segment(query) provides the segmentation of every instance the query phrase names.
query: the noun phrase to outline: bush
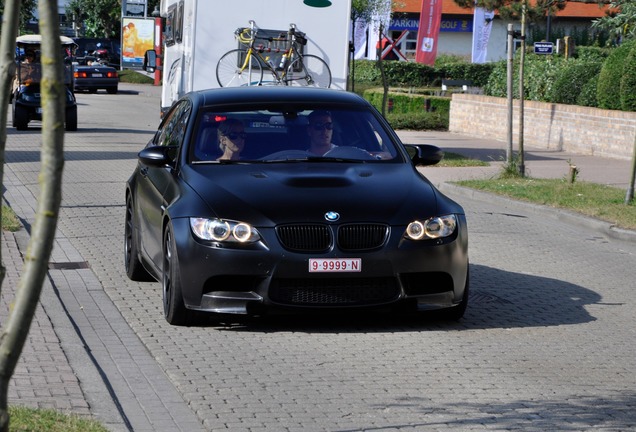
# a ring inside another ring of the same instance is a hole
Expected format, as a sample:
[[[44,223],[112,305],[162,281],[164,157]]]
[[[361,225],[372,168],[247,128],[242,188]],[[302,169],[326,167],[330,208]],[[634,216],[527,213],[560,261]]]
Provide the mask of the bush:
[[[396,114],[404,114],[415,113],[426,110],[428,106],[430,111],[445,112],[449,113],[450,107],[450,98],[446,97],[434,96],[418,94],[409,94],[389,92],[388,99],[392,101],[392,112]],[[382,111],[383,89],[371,89],[364,92],[364,98],[367,100],[380,111]]]
[[[365,60],[354,60],[350,66],[350,70],[351,70],[353,74],[353,78],[356,84],[361,83],[376,85],[381,84],[381,80],[380,71],[377,66],[375,61]]]
[[[432,86],[441,79],[438,71],[434,68],[428,65],[413,62],[391,61],[384,61],[385,71],[389,86],[406,86],[417,87]]]
[[[586,86],[592,77],[597,76],[602,66],[602,60],[598,57],[585,55],[583,59],[569,59],[556,55],[551,56],[528,54],[524,65],[524,99],[544,102],[574,104],[585,86],[588,93],[591,86],[596,90],[596,81]],[[493,71],[490,75],[484,89],[487,95],[498,97],[507,97],[507,61],[500,61],[494,67]],[[513,97],[519,98],[519,58],[513,64]],[[585,99],[586,103],[596,105],[596,96],[592,97],[587,93]]]
[[[623,75],[620,82],[621,102],[621,109],[624,111],[636,111],[636,44],[633,44],[628,56],[623,67]]]
[[[420,112],[406,114],[402,113],[388,113],[386,117],[387,121],[391,124],[392,128],[402,130],[448,130],[449,120],[448,112],[430,112],[422,111]]]
[[[392,102],[392,110],[386,112],[386,118],[394,129],[433,130],[447,130],[449,122],[450,98],[446,97],[439,97],[422,94],[410,94],[394,92],[389,92],[388,97]],[[382,113],[382,107],[383,89],[368,89],[364,93],[364,98],[368,101]]]
[[[624,43],[620,46],[613,49],[611,53],[605,61],[599,75],[597,90],[598,104],[599,108],[621,110],[621,90],[620,85],[623,74],[623,67],[632,47],[636,44],[636,40]],[[628,73],[636,73],[636,71],[628,71]]]
[[[608,57],[611,52],[611,49],[594,46],[577,46],[575,54],[575,57],[580,60],[590,60],[603,62]]]
[[[484,93],[487,95],[497,97],[507,97],[507,60],[503,60],[495,63],[492,72],[489,77],[488,80],[484,86]]]
[[[390,86],[424,87],[434,85],[440,85],[441,79],[440,72],[431,66],[413,62],[391,61],[384,61],[384,66],[388,84]],[[376,61],[370,60],[355,60],[355,64],[351,68],[354,73],[354,77],[355,83],[368,83],[376,85],[381,85],[381,73]]]
[[[528,55],[524,70],[524,90],[526,99],[544,102],[552,102],[549,95],[552,93],[552,88],[557,80],[561,71],[567,61],[564,57],[545,55],[536,55]]]
[[[580,94],[587,83],[593,78],[597,76],[602,66],[601,61],[581,60],[572,59],[563,63],[563,67],[561,67],[547,97],[549,102],[565,104],[576,104]]]
[[[444,78],[460,80],[472,80],[473,86],[480,87],[484,87],[487,83],[489,78],[495,67],[495,63],[486,63],[482,64],[470,63],[449,63],[438,68],[439,71]]]
[[[576,104],[582,106],[594,107],[598,107],[597,94],[598,75],[596,75],[591,78],[588,81],[582,88],[580,93],[576,101]]]

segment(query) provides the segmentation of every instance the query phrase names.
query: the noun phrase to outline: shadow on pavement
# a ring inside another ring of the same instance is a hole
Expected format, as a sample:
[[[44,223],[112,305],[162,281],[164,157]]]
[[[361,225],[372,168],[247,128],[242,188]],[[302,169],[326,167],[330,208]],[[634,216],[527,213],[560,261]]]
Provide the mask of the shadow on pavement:
[[[467,311],[463,319],[458,322],[442,320],[435,312],[414,313],[408,310],[377,310],[310,313],[302,312],[298,314],[272,315],[250,318],[224,317],[220,319],[216,317],[203,318],[199,325],[217,327],[221,330],[259,332],[296,331],[314,333],[394,332],[515,328],[571,325],[585,323],[596,320],[585,309],[586,305],[598,303],[602,296],[583,287],[555,279],[506,271],[486,266],[471,264],[471,294]]]
[[[398,410],[405,407],[411,409],[415,406],[420,406],[423,418],[430,414],[431,420],[417,423],[386,425],[381,429],[395,429],[420,427],[424,430],[437,430],[437,426],[443,429],[470,430],[475,426],[479,429],[548,431],[546,430],[571,431],[591,430],[590,425],[596,430],[632,430],[636,424],[636,411],[632,410],[636,402],[636,392],[620,392],[609,396],[583,396],[575,394],[565,399],[554,400],[520,399],[511,398],[509,402],[460,403],[446,403],[440,406],[439,401],[424,397],[406,397],[377,408]],[[446,414],[442,423],[435,420],[435,412],[430,411],[432,406]],[[373,430],[373,425],[349,431],[366,431]],[[449,421],[448,416],[456,420]],[[466,415],[467,411],[472,415]]]
[[[65,161],[80,161],[103,160],[136,160],[138,156],[136,152],[110,151],[96,148],[94,152],[76,151],[65,151],[64,154]],[[5,155],[6,161],[9,163],[20,163],[39,162],[41,155],[40,151],[20,150],[8,150]]]

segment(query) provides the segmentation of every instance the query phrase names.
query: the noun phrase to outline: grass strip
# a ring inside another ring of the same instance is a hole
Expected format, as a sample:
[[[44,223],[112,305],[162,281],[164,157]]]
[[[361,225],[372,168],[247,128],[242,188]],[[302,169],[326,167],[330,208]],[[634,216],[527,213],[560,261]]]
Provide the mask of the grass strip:
[[[527,178],[499,178],[479,180],[465,180],[454,183],[458,185],[497,194],[524,201],[568,210],[609,222],[619,227],[627,229],[636,229],[636,204],[633,202],[629,204],[624,204],[626,191],[622,189],[599,184],[579,181],[571,183],[563,179],[539,179]]]

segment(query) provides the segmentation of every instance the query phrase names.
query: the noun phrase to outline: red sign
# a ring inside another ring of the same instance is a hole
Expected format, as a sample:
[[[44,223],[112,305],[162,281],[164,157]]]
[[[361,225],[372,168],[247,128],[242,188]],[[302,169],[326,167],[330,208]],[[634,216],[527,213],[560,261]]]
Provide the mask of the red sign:
[[[441,20],[442,4],[442,0],[422,0],[422,3],[418,33],[416,57],[416,62],[427,64],[433,66],[434,64],[437,52],[437,46]]]

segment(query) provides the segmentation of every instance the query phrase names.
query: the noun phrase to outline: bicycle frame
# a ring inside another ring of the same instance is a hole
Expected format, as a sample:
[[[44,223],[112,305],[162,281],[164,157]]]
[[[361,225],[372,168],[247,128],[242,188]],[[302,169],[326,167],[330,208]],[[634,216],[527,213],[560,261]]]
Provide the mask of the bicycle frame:
[[[236,29],[235,36],[243,46],[229,51],[221,57],[217,65],[217,79],[221,86],[242,85],[305,85],[329,87],[331,80],[331,74],[328,66],[324,60],[317,56],[309,54],[305,55],[302,47],[307,43],[306,34],[297,30],[295,24],[290,24],[289,30],[285,33],[281,32],[277,36],[269,37],[258,37],[258,30],[252,20],[249,27]],[[263,82],[263,74],[266,70],[270,72],[273,79]],[[271,62],[275,57],[276,63]],[[282,52],[282,58],[278,57]]]
[[[283,52],[284,61],[280,66],[272,65],[268,57],[262,53],[271,48],[257,48],[254,46],[256,42],[258,32],[254,25],[254,21],[250,21],[250,27],[245,30],[249,32],[249,44],[246,50],[246,57],[240,69],[241,73],[248,69],[250,64],[250,60],[254,55],[262,68],[271,72],[277,84],[283,84],[287,85],[286,78],[289,65],[298,57],[302,59],[302,55],[296,46],[295,33],[296,28],[294,24],[290,24],[290,28],[287,33],[287,38],[271,38],[262,40],[275,41],[283,41],[287,42],[286,46]]]

